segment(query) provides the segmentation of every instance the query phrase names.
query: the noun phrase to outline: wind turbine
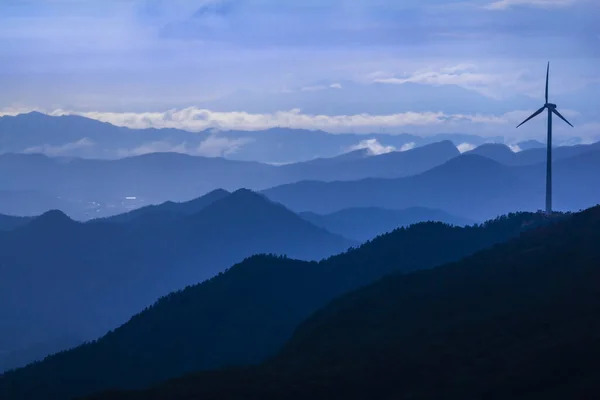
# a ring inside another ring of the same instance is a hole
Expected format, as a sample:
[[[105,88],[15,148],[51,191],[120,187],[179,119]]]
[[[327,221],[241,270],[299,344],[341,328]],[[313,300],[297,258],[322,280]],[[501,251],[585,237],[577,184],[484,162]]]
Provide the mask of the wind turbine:
[[[564,117],[560,113],[557,109],[557,105],[548,102],[549,72],[549,62],[548,62],[546,78],[545,95],[545,104],[527,119],[517,126],[517,128],[539,115],[546,109],[548,114],[547,131],[547,158],[546,181],[546,215],[552,215],[552,115],[553,113],[573,128],[573,125]]]

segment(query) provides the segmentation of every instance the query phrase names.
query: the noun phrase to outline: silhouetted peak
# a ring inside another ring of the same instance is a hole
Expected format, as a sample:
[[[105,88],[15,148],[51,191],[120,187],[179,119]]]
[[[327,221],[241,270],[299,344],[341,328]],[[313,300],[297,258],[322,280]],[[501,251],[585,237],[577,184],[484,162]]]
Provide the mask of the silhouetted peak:
[[[360,148],[362,149],[353,150],[349,152],[344,153],[336,157],[335,158],[335,159],[340,160],[350,160],[359,159],[371,156],[374,154],[368,149],[366,148]]]
[[[436,149],[449,150],[458,152],[458,150],[454,144],[451,140],[443,140],[441,141],[432,143],[424,145],[420,147],[415,148],[417,149]]]
[[[227,196],[214,202],[200,212],[204,215],[208,214],[214,216],[227,216],[227,218],[240,218],[244,216],[255,214],[269,214],[283,210],[288,213],[295,215],[280,204],[272,201],[262,194],[257,193],[248,189],[239,189]]]
[[[511,151],[509,147],[507,145],[500,143],[485,143],[481,145],[475,148],[475,149],[471,151],[474,152],[477,150],[494,149],[506,151]]]
[[[423,173],[422,176],[435,176],[439,175],[443,178],[449,176],[449,175],[467,177],[473,175],[490,174],[489,178],[493,179],[492,173],[502,173],[507,167],[492,159],[487,157],[475,154],[465,154],[453,158],[443,164]]]
[[[186,202],[180,204],[187,206],[192,206],[197,204],[203,206],[205,206],[211,203],[222,199],[232,194],[226,190],[222,189],[216,189],[202,196]],[[177,206],[177,203],[171,202],[167,202],[164,204],[170,203],[169,206]]]
[[[41,112],[37,111],[30,111],[32,112],[17,115],[18,117],[32,119],[45,119],[50,118],[50,116]]]
[[[545,144],[539,141],[535,140],[529,140],[517,143],[518,148],[521,150],[527,150],[531,149],[544,148]]]
[[[75,224],[76,222],[67,216],[66,214],[59,210],[51,210],[36,218],[32,221],[30,225],[34,227],[47,227],[54,228],[67,225]]]
[[[474,149],[464,154],[476,154],[483,155],[491,153],[499,153],[512,154],[514,153],[509,147],[504,144],[496,143],[488,143],[481,145]]]
[[[237,190],[230,194],[227,198],[230,201],[252,201],[271,202],[263,195],[246,188],[242,188]]]
[[[480,167],[499,168],[503,165],[496,161],[486,157],[476,154],[464,154],[460,156],[450,160],[442,166],[457,168],[464,167]]]
[[[127,158],[132,159],[140,159],[160,161],[168,161],[186,159],[194,159],[195,157],[187,154],[175,152],[155,152],[129,157]],[[201,156],[196,158],[202,158]]]
[[[204,197],[211,198],[215,198],[219,197],[222,198],[227,196],[231,194],[230,192],[224,189],[216,189],[212,191],[203,196]]]

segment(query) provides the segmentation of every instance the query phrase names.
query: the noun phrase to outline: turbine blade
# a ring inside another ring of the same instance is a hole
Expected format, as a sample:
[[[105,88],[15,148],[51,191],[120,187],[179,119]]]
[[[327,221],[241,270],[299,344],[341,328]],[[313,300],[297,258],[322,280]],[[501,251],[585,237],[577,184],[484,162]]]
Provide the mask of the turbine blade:
[[[524,124],[535,117],[540,114],[545,110],[546,106],[544,106],[538,110],[528,118],[520,124],[517,127],[517,128]]]
[[[553,113],[555,114],[565,122],[572,127],[574,126],[564,117],[557,111],[559,110],[553,109]]]
[[[547,104],[548,102],[549,96],[548,91],[549,93],[549,63],[548,61],[547,70],[546,82],[545,91],[545,100]]]

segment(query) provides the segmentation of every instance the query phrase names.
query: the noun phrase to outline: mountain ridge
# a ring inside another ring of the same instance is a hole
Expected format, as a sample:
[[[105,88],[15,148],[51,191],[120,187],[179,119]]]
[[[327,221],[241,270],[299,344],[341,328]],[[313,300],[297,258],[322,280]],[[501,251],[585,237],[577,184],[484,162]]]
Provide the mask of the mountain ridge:
[[[132,315],[167,293],[209,278],[231,265],[257,253],[287,254],[302,259],[320,259],[352,247],[355,243],[311,224],[283,207],[249,191],[239,191],[209,205],[204,211],[179,218],[156,219],[150,214],[125,223],[100,222],[84,223],[73,221],[59,211],[52,211],[15,230],[0,233],[0,312],[3,316],[0,326],[0,349],[19,349],[57,337],[71,336],[90,340],[123,323]]]
[[[56,398],[76,396],[113,387],[138,387],[195,370],[258,362],[274,353],[289,337],[298,323],[332,299],[348,291],[362,286],[393,272],[405,272],[434,267],[519,235],[523,230],[547,223],[542,214],[523,213],[496,219],[485,224],[463,228],[449,226],[441,223],[423,223],[400,229],[319,263],[299,261],[283,257],[254,256],[203,283],[166,296],[119,328],[99,340],[0,377],[0,391],[7,400],[36,398],[35,390],[55,394]],[[25,377],[36,380],[38,386],[23,385]],[[54,372],[51,380],[42,379],[48,369]],[[431,252],[426,249],[435,243],[439,251]],[[155,326],[155,335],[149,333],[148,326]],[[86,376],[94,376],[93,381],[85,380]]]
[[[178,378],[142,391],[123,392],[113,391],[87,397],[94,400],[164,399],[179,395],[207,399],[229,398],[294,399],[328,399],[333,395],[347,399],[381,398],[458,399],[472,398],[561,399],[566,397],[589,398],[600,392],[597,368],[600,351],[598,340],[598,288],[595,283],[600,276],[600,253],[595,239],[600,233],[600,206],[527,231],[519,236],[442,266],[405,275],[393,274],[332,301],[301,324],[281,351],[260,365],[199,372]]]

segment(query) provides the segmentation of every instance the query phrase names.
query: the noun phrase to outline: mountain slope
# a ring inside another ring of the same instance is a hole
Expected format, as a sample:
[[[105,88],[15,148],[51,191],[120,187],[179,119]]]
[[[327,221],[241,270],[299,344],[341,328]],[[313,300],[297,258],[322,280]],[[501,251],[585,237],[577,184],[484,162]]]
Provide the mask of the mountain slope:
[[[466,141],[476,145],[491,139],[472,135],[454,135],[421,137],[407,134],[332,134],[322,131],[285,128],[275,128],[258,131],[213,131],[191,132],[175,129],[129,129],[78,116],[51,116],[34,112],[28,114],[0,117],[0,140],[3,152],[22,153],[43,153],[51,156],[78,157],[100,159],[112,159],[158,151],[175,151],[204,156],[226,156],[230,159],[268,163],[285,163],[305,161],[317,157],[333,157],[357,145],[364,140],[374,139],[385,146],[392,146],[398,149],[410,142],[418,146],[450,138],[457,145]],[[221,150],[208,145],[215,143],[215,139],[226,146]],[[394,101],[394,113],[398,111],[397,97]],[[322,103],[322,93],[315,93]],[[501,136],[491,140],[502,141]],[[288,109],[295,109],[296,104]],[[415,102],[411,99],[412,108]]]
[[[51,158],[37,154],[8,154],[0,155],[0,179],[3,183],[3,188],[8,191],[36,191],[44,193],[51,193],[77,206],[74,213],[70,211],[75,207],[63,210],[76,219],[83,220],[108,216],[126,211],[123,203],[127,197],[134,197],[146,203],[159,203],[167,201],[185,201],[196,198],[200,195],[221,188],[228,190],[236,190],[241,187],[259,188],[266,187],[276,182],[288,182],[278,178],[275,172],[277,167],[251,162],[240,162],[218,158],[196,157],[173,153],[155,153],[116,160],[70,159]],[[58,203],[49,201],[49,206]]]
[[[206,282],[166,296],[119,328],[96,342],[51,357],[42,362],[0,377],[0,395],[7,400],[16,399],[23,400],[37,398],[42,392],[47,399],[67,398],[109,388],[143,387],[167,378],[193,371],[230,365],[255,363],[274,353],[288,340],[296,326],[313,312],[335,297],[369,283],[391,272],[405,272],[438,266],[519,235],[521,231],[545,222],[540,214],[517,214],[474,227],[453,227],[438,223],[425,223],[397,230],[355,249],[318,263],[311,263],[266,256],[254,256]]]
[[[339,181],[364,179],[373,177],[386,178],[395,178],[409,176],[421,173],[440,165],[455,157],[459,156],[460,152],[451,141],[446,140],[405,151],[395,151],[378,155],[363,156],[359,153],[355,152],[330,159],[326,161],[322,159],[287,165],[279,167],[288,175],[288,181],[293,182],[299,180]]]
[[[93,222],[107,221],[116,222],[129,222],[137,218],[144,216],[153,215],[158,218],[162,215],[168,214],[174,217],[179,217],[194,214],[199,212],[216,201],[220,200],[228,196],[231,193],[222,189],[217,189],[201,197],[185,202],[178,203],[170,201],[157,205],[152,205],[136,209],[129,212],[102,219],[93,220]]]
[[[88,340],[96,338],[126,321],[132,315],[168,293],[209,278],[231,265],[257,253],[287,254],[300,259],[315,260],[346,250],[354,243],[315,226],[286,209],[252,192],[241,190],[213,203],[200,212],[183,218],[158,220],[151,215],[139,217],[128,223],[101,222],[86,224],[73,221],[58,211],[49,212],[18,229],[0,234],[0,352],[16,350],[63,337],[74,337]]]
[[[30,222],[32,218],[30,217],[20,217],[5,215],[0,214],[0,231],[9,231],[22,226]]]
[[[370,179],[348,182],[334,182],[330,183],[307,181],[277,187],[263,191],[269,198],[287,206],[296,211],[310,211],[323,214],[339,211],[345,208],[366,207],[375,207],[393,209],[401,209],[413,207],[422,207],[438,209],[454,214],[477,220],[484,220],[514,209],[521,210],[536,209],[538,196],[541,200],[543,191],[536,194],[519,176],[518,171],[500,164],[487,158],[475,155],[464,155],[453,159],[444,164],[419,175],[397,179]]]
[[[473,224],[475,222],[464,218],[458,217],[439,210],[416,207],[402,210],[392,210],[370,207],[345,209],[334,213],[323,215],[307,212],[299,214],[305,219],[318,226],[322,227],[330,232],[361,242],[372,239],[379,235],[389,232],[401,227],[428,221],[437,221],[460,226]]]
[[[441,164],[459,154],[451,142],[445,141],[403,152],[397,152],[363,158],[345,158],[329,163],[312,162],[278,166],[249,162],[235,161],[222,158],[198,157],[174,153],[155,153],[115,160],[81,159],[75,158],[52,158],[38,154],[0,154],[0,180],[7,191],[35,191],[54,194],[56,198],[47,200],[48,208],[40,210],[38,214],[65,202],[71,207],[63,210],[78,220],[106,217],[129,210],[126,198],[134,198],[143,204],[153,204],[168,201],[185,201],[217,189],[236,190],[242,187],[261,189],[277,185],[309,179],[330,180],[350,180],[373,176],[395,177],[415,174]],[[2,202],[0,206],[0,212],[15,214],[15,206]],[[25,208],[21,206],[17,211]]]
[[[532,165],[546,162],[546,148],[544,144],[542,147],[531,147],[519,152],[514,152],[507,146],[503,144],[484,144],[464,154],[474,154],[484,156],[506,165],[513,166],[521,166]],[[553,147],[553,162],[582,155],[586,153],[600,150],[600,142],[586,145],[562,146]]]
[[[444,164],[419,175],[398,179],[369,179],[347,182],[324,182],[306,181],[276,187],[262,191],[270,198],[285,205],[298,212],[308,211],[323,214],[339,211],[346,208],[369,207],[400,209],[415,207],[434,208],[475,220],[483,220],[513,210],[536,210],[543,207],[545,195],[545,163],[515,167],[506,166],[483,156],[469,154],[455,158]],[[600,197],[600,175],[594,172],[600,169],[600,152],[596,150],[560,159],[553,164],[553,181],[555,209],[565,211],[576,211],[598,204]]]
[[[112,393],[91,397],[95,399],[164,399],[171,398],[240,399],[327,399],[333,396],[346,399],[382,398],[439,399],[541,399],[596,398],[600,393],[599,359],[600,353],[600,290],[597,283],[600,278],[600,252],[596,243],[600,233],[600,209],[595,207],[562,222],[527,233],[516,239],[439,268],[406,275],[394,275],[338,299],[316,313],[299,327],[290,341],[276,357],[259,367],[208,372],[172,381],[154,389],[137,393]]]

